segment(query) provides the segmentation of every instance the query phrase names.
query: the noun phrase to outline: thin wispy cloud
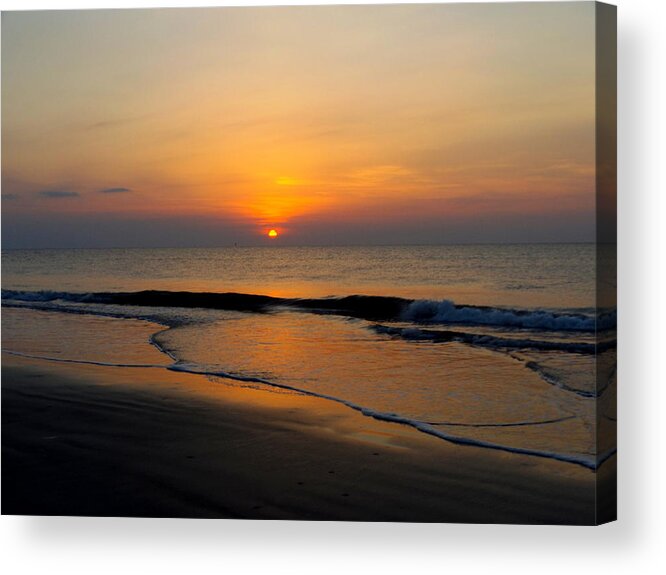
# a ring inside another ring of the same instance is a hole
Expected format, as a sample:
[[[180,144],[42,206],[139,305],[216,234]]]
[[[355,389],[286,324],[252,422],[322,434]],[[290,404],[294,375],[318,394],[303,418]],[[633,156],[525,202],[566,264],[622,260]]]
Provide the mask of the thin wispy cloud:
[[[2,193],[1,195],[1,199],[4,200],[14,200],[18,199],[19,195],[15,193]]]
[[[123,187],[110,187],[112,188],[107,188],[99,190],[99,193],[108,194],[127,193],[133,191],[129,188]]]
[[[38,195],[42,197],[54,199],[69,198],[79,197],[79,193],[74,191],[62,190],[43,190],[38,192]]]
[[[134,13],[108,12],[100,21],[78,11],[55,19],[49,12],[16,14],[4,34],[3,139],[10,154],[3,158],[2,189],[20,196],[3,204],[4,216],[33,215],[16,234],[41,245],[46,229],[75,235],[68,227],[74,221],[88,221],[93,214],[117,214],[118,218],[105,229],[114,240],[154,246],[178,240],[185,246],[252,240],[248,225],[261,246],[270,228],[284,227],[282,242],[337,243],[354,229],[354,242],[395,243],[418,233],[418,242],[477,241],[482,227],[485,239],[584,240],[595,199],[594,92],[594,51],[589,48],[596,12],[585,3],[551,3],[530,9],[510,3],[491,11],[471,5],[463,11],[447,5],[397,6],[389,10],[369,6],[347,11],[335,7],[302,12],[298,19],[269,10],[221,10],[154,13],[148,10]],[[133,227],[131,239],[120,226],[125,219],[169,218],[173,226]],[[233,228],[206,227],[209,238],[184,220],[211,214]],[[561,232],[546,236],[538,225],[513,228],[520,217]],[[146,42],[146,38],[168,38],[179,28],[179,42]],[[37,213],[53,219],[53,228],[35,224]],[[109,39],[122,36],[122,50],[110,49]],[[345,42],[329,42],[341,28],[346,30]],[[94,240],[84,233],[75,239],[85,246]],[[257,81],[272,88],[268,95],[257,88]],[[73,30],[90,30],[72,42]],[[253,34],[238,34],[238,30],[251,25]],[[48,74],[48,70],[67,70],[67,74]],[[267,45],[275,54],[265,59]]]
[[[130,116],[119,118],[107,120],[103,120],[92,123],[87,125],[86,128],[88,130],[94,130],[112,128],[118,127],[137,122],[149,116],[149,114],[144,114],[137,116]]]

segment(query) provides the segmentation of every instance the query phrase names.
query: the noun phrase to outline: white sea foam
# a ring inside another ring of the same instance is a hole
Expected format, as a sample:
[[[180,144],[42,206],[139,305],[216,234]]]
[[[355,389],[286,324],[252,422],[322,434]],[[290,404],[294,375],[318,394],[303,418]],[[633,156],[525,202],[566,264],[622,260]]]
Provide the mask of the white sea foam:
[[[291,391],[305,395],[339,403],[364,415],[378,420],[410,426],[423,433],[442,439],[451,443],[503,451],[511,453],[551,459],[583,466],[594,471],[617,451],[614,449],[597,456],[582,454],[567,454],[544,450],[519,447],[457,435],[437,428],[436,426],[451,425],[444,422],[433,423],[420,421],[394,413],[385,412],[366,407],[335,396],[314,392],[289,385],[275,382],[262,378],[245,376],[217,370],[212,370],[193,364],[178,362],[167,366],[155,364],[120,364],[34,355],[8,350],[1,350],[5,353],[24,357],[64,363],[74,363],[107,367],[165,369],[178,372],[223,378],[238,381],[256,383]],[[562,419],[552,421],[526,422],[519,425],[540,425],[562,421]]]
[[[615,326],[615,313],[611,312],[597,317],[590,315],[574,313],[559,313],[543,310],[519,310],[488,307],[456,305],[452,300],[415,300],[408,305],[403,314],[403,320],[427,323],[443,323],[494,326],[566,331],[593,331],[597,329],[609,329]]]
[[[35,303],[62,302],[108,304],[123,306],[145,306],[225,309],[238,309],[244,311],[261,311],[267,306],[284,306],[319,312],[323,309],[330,313],[370,318],[380,315],[387,317],[394,314],[401,316],[394,319],[424,323],[459,324],[562,331],[590,331],[613,329],[616,324],[616,311],[610,311],[595,314],[539,309],[515,309],[481,306],[459,305],[450,300],[414,300],[377,296],[348,296],[340,298],[302,299],[293,300],[246,294],[199,294],[191,292],[84,293],[49,291],[23,291],[2,289],[2,300]]]
[[[466,445],[564,461],[594,470],[615,451],[599,455],[580,453],[562,453],[552,450],[541,450],[472,438],[450,431],[463,427],[447,422],[429,422],[371,408],[334,395],[319,393],[263,378],[228,372],[212,366],[178,362],[176,354],[170,352],[157,342],[154,335],[150,342],[175,362],[169,366],[144,364],[115,364],[50,357],[41,358],[52,361],[64,361],[68,363],[85,363],[110,367],[158,368],[254,383],[287,390],[339,403],[375,419],[410,426],[419,431],[459,445]],[[480,324],[527,328],[582,330],[588,329],[595,317],[579,314],[559,314],[543,311],[529,311],[463,306],[457,306],[451,301],[442,302],[421,300],[409,303],[404,314],[412,321],[421,321]],[[115,317],[142,317],[147,310],[139,308],[125,311],[127,315],[118,313],[119,306],[108,306],[99,303],[88,310],[89,304],[85,304],[89,294],[76,294],[64,292],[18,292],[3,289],[4,303],[23,302],[25,306],[40,308],[47,305],[54,311],[108,315]],[[402,337],[421,339],[433,337],[425,331],[414,328],[407,328]],[[517,424],[532,425],[549,425],[548,421],[527,421]],[[180,322],[165,321],[161,318],[163,324],[172,326]],[[72,309],[71,301],[81,304]],[[474,335],[482,341],[484,336]],[[157,318],[149,317],[153,322]]]

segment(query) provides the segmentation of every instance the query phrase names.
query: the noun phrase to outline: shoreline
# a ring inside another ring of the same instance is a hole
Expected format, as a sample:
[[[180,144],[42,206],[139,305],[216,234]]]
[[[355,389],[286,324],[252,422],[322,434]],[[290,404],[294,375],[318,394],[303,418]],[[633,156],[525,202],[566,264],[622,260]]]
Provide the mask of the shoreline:
[[[2,514],[390,521],[595,524],[595,474],[572,464],[448,443],[403,426],[374,420],[322,399],[291,393],[215,383],[203,376],[159,370],[57,364],[2,354]]]

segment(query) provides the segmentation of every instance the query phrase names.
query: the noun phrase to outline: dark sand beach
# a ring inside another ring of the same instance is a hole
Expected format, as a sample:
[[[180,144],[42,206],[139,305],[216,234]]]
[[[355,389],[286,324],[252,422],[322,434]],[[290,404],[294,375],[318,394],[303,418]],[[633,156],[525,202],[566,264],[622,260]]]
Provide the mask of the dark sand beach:
[[[201,376],[151,369],[72,365],[2,355],[2,514],[218,518],[595,524],[595,475],[588,469],[567,463],[473,447],[456,446],[404,426],[377,421],[323,399],[226,385]],[[602,467],[603,473],[614,473],[614,457]]]

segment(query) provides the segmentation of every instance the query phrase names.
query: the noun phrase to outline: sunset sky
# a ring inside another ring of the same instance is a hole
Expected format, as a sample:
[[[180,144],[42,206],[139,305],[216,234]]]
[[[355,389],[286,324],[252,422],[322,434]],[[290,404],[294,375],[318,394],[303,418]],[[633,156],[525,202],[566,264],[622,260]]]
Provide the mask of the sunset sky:
[[[39,247],[171,246],[361,244],[594,240],[594,2],[577,3],[433,5],[194,9],[4,13],[2,19],[2,247]],[[267,238],[270,229],[278,230],[278,238]]]

